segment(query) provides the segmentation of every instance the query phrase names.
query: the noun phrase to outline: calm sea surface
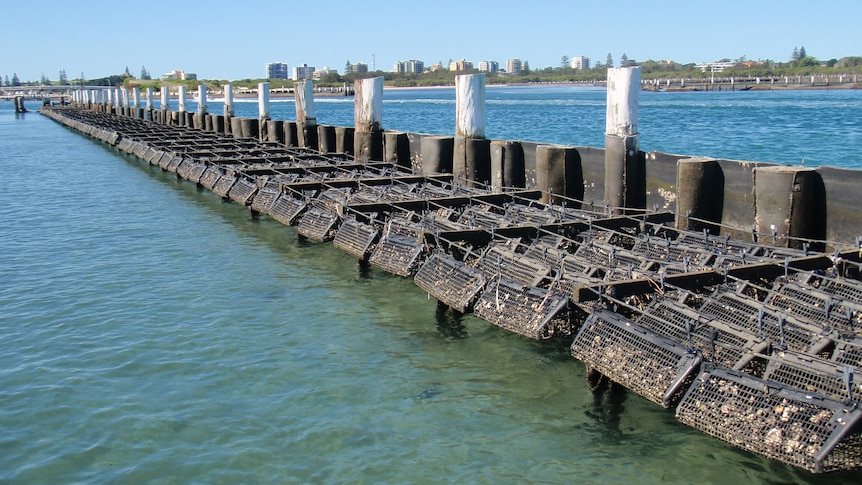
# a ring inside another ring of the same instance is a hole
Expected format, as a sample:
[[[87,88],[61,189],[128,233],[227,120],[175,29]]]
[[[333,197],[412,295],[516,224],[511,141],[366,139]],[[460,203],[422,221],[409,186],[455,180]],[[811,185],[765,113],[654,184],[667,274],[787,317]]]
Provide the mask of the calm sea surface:
[[[15,116],[10,103],[0,103],[0,466],[0,483],[596,483],[860,483],[862,473],[816,476],[741,451],[676,422],[673,413],[625,391],[593,396],[585,382],[583,364],[571,359],[566,344],[544,345],[507,333],[470,315],[459,318],[441,312],[412,281],[360,266],[332,245],[299,242],[293,230],[265,217],[252,221],[247,210],[33,113]],[[855,91],[642,94],[640,115],[641,147],[646,150],[795,163],[861,166],[851,154],[859,149],[861,95]],[[487,131],[490,138],[602,146],[604,121],[604,91],[572,88],[488,88]],[[454,132],[453,90],[386,91],[383,115],[385,129],[446,134]],[[321,124],[352,125],[352,99],[316,99],[317,118]],[[273,102],[274,118],[294,119],[293,101]],[[238,116],[256,116],[256,103],[239,103]]]

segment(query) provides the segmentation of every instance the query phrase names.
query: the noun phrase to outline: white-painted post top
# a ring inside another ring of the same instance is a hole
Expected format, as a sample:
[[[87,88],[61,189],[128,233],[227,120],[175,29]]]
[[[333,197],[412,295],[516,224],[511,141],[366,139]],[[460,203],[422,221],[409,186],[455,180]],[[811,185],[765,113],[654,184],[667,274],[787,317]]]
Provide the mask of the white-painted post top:
[[[165,110],[170,110],[169,97],[169,86],[162,86],[160,96],[160,109]]]
[[[151,87],[147,87],[145,91],[146,103],[146,109],[148,110],[152,110],[153,108],[153,88]]]
[[[113,90],[109,89],[107,89],[105,90],[107,98],[106,104],[108,105],[112,105],[113,103]]]
[[[205,114],[207,113],[207,107],[208,109],[207,100],[207,87],[202,84],[198,86],[198,113]]]
[[[383,97],[384,77],[374,77],[365,79],[357,80],[355,84],[354,103],[355,129],[360,132],[369,133],[380,130],[381,128],[383,105]]]
[[[130,106],[129,92],[127,88],[122,88],[121,91],[122,103],[122,107],[126,107]]]
[[[619,68],[609,68],[607,75],[607,101],[606,134],[628,137],[637,135],[638,96],[640,89],[641,71],[640,67],[621,67]]]
[[[233,86],[230,84],[223,85],[224,95],[224,114],[226,117],[233,116],[234,112],[233,107]]]
[[[116,87],[114,95],[115,107],[119,108],[122,107],[122,96],[121,92],[122,90]]]
[[[313,103],[313,82],[308,80],[295,83],[295,97],[296,117],[298,122],[311,121],[316,121]]]
[[[262,82],[258,84],[258,103],[259,119],[269,119],[270,117],[269,105],[270,91],[270,82]]]
[[[456,100],[456,136],[462,136],[470,138],[485,138],[485,116],[484,112],[485,98],[485,73],[455,76]]]
[[[140,108],[140,88],[136,86],[136,87],[133,88],[133,107],[137,109]]]
[[[183,84],[178,87],[178,112],[186,112],[186,88]]]

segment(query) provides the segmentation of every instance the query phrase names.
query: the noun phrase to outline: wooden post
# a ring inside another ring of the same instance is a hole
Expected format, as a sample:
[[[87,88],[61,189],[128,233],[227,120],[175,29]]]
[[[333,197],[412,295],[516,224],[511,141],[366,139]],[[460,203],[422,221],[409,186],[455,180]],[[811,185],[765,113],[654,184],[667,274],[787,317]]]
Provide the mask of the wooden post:
[[[760,241],[765,244],[773,244],[801,249],[806,239],[821,241],[825,239],[827,214],[825,185],[821,176],[816,170],[810,168],[781,166],[756,167],[753,172],[754,187],[755,227],[756,232],[767,239]],[[809,249],[816,251],[825,251],[825,243],[809,243]]]
[[[183,84],[178,87],[178,101],[179,123],[180,126],[185,126],[186,116],[185,117],[186,109],[186,88]]]
[[[258,105],[259,119],[258,123],[259,127],[259,131],[258,135],[260,141],[265,141],[268,137],[267,131],[268,127],[267,122],[270,118],[270,109],[269,105],[270,91],[270,82],[262,82],[258,84]]]
[[[364,79],[355,80],[354,110],[355,126],[353,151],[357,159],[362,162],[383,159],[383,144],[382,125],[383,95],[384,77],[379,77]]]
[[[149,121],[153,121],[153,87],[147,87],[145,91],[145,119]]]
[[[561,204],[564,200],[559,196],[564,196],[577,201],[565,201],[568,207],[580,209],[581,205],[578,201],[583,200],[584,192],[584,182],[580,155],[575,148],[555,145],[537,145],[536,150],[536,188],[543,192],[540,202]]]
[[[113,106],[113,90],[109,89],[105,89],[106,97],[106,101],[105,103],[106,107],[106,111],[109,111],[111,106]]]
[[[313,99],[313,82],[306,80],[295,84],[295,103],[297,123],[297,131],[299,146],[316,149],[318,145],[317,140],[317,124],[314,112]]]
[[[705,158],[680,159],[677,163],[677,194],[676,227],[680,229],[686,229],[698,231],[705,229],[714,235],[720,235],[720,224],[723,214],[724,186],[724,174],[718,161]]]
[[[206,124],[205,119],[208,113],[207,96],[207,86],[201,83],[198,87],[198,104],[197,115],[195,119],[195,129],[204,129]]]
[[[456,101],[456,123],[453,159],[453,175],[467,181],[469,185],[476,183],[488,185],[491,181],[491,165],[490,142],[485,139],[485,117],[484,113],[485,95],[485,73],[477,74],[459,75],[455,77]]]
[[[140,113],[140,88],[136,86],[132,88],[132,117],[137,118],[141,118]]]
[[[639,150],[637,122],[638,102],[641,72],[639,67],[608,68],[605,150],[605,199],[612,211],[616,212],[626,208],[644,208],[646,204],[646,188],[645,157]]]
[[[233,86],[229,82],[228,84],[223,85],[224,99],[223,115],[224,117],[224,133],[227,135],[232,134],[232,126],[231,119],[234,115],[234,111]]]
[[[517,141],[498,141],[496,140],[491,142],[491,189],[495,192],[502,192],[504,188],[522,188],[526,187],[525,159],[523,147],[521,143]]]

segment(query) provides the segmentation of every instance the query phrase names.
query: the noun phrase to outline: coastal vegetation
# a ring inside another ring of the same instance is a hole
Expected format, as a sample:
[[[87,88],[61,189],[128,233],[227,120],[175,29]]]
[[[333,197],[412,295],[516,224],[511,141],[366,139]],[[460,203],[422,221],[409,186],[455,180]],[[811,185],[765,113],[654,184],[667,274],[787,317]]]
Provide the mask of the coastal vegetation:
[[[754,61],[748,60],[743,56],[736,59],[723,59],[715,62],[725,64],[719,74],[723,77],[749,78],[762,77],[791,77],[821,75],[862,75],[862,56],[853,56],[821,61],[806,54],[805,47],[794,48],[789,62],[779,62],[767,59]],[[43,75],[39,81],[20,81],[15,73],[12,78],[0,76],[0,86],[60,85],[65,84],[84,86],[131,86],[160,88],[164,83],[172,86],[183,85],[194,89],[201,83],[212,89],[220,89],[223,84],[232,83],[236,89],[255,89],[259,82],[269,81],[272,89],[292,89],[294,81],[277,79],[248,78],[236,80],[213,79],[191,80],[168,80],[152,79],[145,67],[141,68],[141,75],[135,78],[126,66],[124,73],[86,80],[83,72],[77,79],[67,79],[65,70],[61,69],[58,81],[53,82]],[[605,63],[599,62],[589,69],[575,69],[567,66],[567,56],[563,56],[560,66],[531,69],[528,62],[523,62],[523,68],[519,73],[486,72],[488,84],[570,83],[601,83],[607,78],[607,69],[614,66],[613,58],[609,53]],[[454,85],[455,75],[481,72],[476,69],[460,71],[438,69],[426,71],[421,74],[379,71],[340,74],[332,71],[322,75],[314,84],[320,87],[339,87],[345,84],[352,85],[356,79],[382,76],[387,87],[417,87]],[[671,61],[648,60],[640,62],[629,59],[624,53],[620,58],[619,66],[640,66],[643,80],[692,79],[708,79],[719,72],[692,63],[682,64]]]

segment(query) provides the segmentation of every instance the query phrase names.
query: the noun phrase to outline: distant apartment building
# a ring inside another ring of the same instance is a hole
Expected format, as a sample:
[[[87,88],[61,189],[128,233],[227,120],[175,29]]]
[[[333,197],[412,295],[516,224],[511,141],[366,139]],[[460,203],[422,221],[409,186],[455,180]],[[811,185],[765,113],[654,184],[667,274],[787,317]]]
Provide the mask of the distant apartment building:
[[[395,72],[404,74],[405,73],[422,74],[424,71],[424,62],[417,60],[410,60],[408,61],[398,61],[395,65],[393,71]]]
[[[273,63],[267,63],[265,67],[266,67],[266,78],[271,79],[289,79],[289,69],[288,64],[279,62]]]
[[[313,79],[315,68],[304,63],[303,62],[302,66],[295,66],[293,69],[293,73],[292,80],[309,80]]]
[[[575,56],[570,59],[571,68],[578,70],[583,70],[590,69],[590,59],[585,56]]]
[[[478,70],[482,72],[486,72],[495,73],[499,71],[499,63],[496,61],[480,61],[478,64]]]
[[[449,64],[449,71],[465,71],[473,69],[473,63],[466,60],[462,58],[461,60],[457,61],[451,61]]]
[[[716,62],[706,63],[697,64],[695,67],[699,68],[702,72],[721,72],[724,70],[735,66],[735,62],[720,61]]]
[[[507,73],[512,74],[519,74],[521,71],[521,59],[507,59],[506,69]]]
[[[326,66],[321,69],[317,70],[314,71],[312,78],[314,80],[319,80],[324,77],[332,73],[336,72]]]
[[[197,80],[197,74],[193,73],[186,72],[182,70],[174,70],[161,76],[161,80]]]
[[[444,70],[444,68],[442,62],[437,62],[439,63],[432,64],[429,68],[429,72],[435,72]]]
[[[354,64],[350,64],[350,71],[349,71],[351,74],[366,73],[368,72],[368,65],[364,63],[356,63]]]

